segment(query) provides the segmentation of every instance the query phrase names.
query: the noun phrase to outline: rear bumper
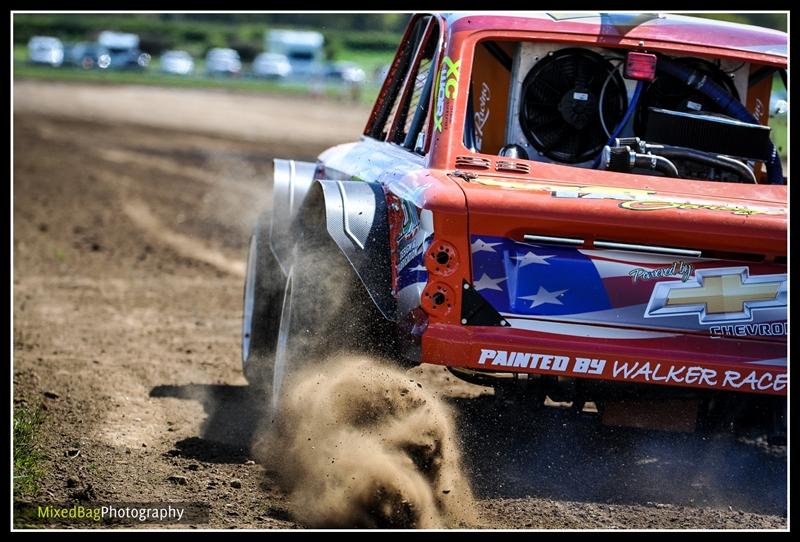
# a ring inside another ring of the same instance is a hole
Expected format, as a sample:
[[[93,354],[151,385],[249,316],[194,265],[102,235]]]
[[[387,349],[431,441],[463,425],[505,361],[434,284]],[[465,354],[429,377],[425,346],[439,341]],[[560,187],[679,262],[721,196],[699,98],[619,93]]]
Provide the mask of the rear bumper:
[[[466,326],[431,323],[422,336],[421,362],[496,372],[525,373],[637,383],[786,396],[788,386],[787,343],[687,335],[660,337],[645,335],[639,339],[634,331],[622,338],[604,338],[580,336],[581,328],[576,327],[574,334],[557,334],[497,327]]]

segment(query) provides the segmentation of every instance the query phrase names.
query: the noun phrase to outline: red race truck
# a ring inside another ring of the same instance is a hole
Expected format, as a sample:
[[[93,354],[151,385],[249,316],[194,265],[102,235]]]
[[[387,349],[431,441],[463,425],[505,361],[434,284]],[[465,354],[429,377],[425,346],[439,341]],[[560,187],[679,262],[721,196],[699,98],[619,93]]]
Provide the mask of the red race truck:
[[[244,298],[243,359],[250,382],[265,389],[276,407],[287,370],[342,349],[366,351],[406,364],[441,364],[463,379],[509,390],[532,406],[550,400],[570,402],[579,410],[592,401],[606,422],[682,429],[756,422],[776,440],[785,435],[787,373],[787,180],[769,123],[771,89],[786,86],[787,34],[763,28],[664,14],[459,14],[413,15],[360,138],[324,151],[315,163],[275,160],[272,211],[263,215],[251,238]]]

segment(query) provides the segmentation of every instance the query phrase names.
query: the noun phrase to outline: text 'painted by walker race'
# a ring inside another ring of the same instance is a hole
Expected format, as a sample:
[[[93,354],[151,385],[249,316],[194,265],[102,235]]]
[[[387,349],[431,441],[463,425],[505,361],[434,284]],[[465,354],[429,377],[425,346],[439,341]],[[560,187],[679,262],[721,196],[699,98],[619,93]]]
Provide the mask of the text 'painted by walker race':
[[[756,392],[780,392],[786,389],[788,381],[786,372],[777,373],[764,369],[738,370],[644,361],[614,361],[610,364],[604,359],[576,357],[527,352],[488,349],[483,348],[476,362],[482,366],[502,367],[506,370],[521,369],[562,373],[577,376],[603,375],[616,380],[657,384],[685,385]]]

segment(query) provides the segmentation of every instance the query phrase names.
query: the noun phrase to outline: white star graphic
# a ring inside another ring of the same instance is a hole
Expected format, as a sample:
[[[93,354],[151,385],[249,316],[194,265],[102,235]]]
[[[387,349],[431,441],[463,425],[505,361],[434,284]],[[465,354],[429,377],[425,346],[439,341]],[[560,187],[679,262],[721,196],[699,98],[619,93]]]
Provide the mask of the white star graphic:
[[[551,292],[547,291],[544,287],[540,286],[538,291],[535,295],[522,297],[520,299],[533,301],[530,309],[543,304],[554,304],[563,305],[563,303],[557,298],[568,290],[564,290]]]
[[[545,255],[541,256],[529,251],[525,255],[521,256],[517,256],[513,257],[520,262],[520,268],[533,263],[537,264],[550,265],[546,260],[546,259],[554,257],[556,255]]]
[[[427,268],[423,265],[416,265],[418,266],[409,269],[409,271],[427,271]]]
[[[487,243],[480,239],[476,239],[476,241],[472,243],[471,247],[471,251],[473,254],[475,253],[484,251],[489,252],[497,252],[493,247],[498,245],[502,243]]]
[[[480,279],[474,283],[475,290],[482,290],[487,289],[492,290],[503,291],[501,287],[497,285],[507,279],[503,277],[495,279],[489,277],[485,272]]]

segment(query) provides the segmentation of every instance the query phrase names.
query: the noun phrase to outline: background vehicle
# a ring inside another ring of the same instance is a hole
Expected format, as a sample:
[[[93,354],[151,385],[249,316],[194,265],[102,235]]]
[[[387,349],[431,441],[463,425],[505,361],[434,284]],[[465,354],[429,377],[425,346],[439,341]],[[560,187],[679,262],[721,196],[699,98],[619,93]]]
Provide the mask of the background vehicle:
[[[109,68],[117,70],[138,70],[146,68],[149,64],[150,60],[150,55],[142,52],[139,48],[139,38],[136,34],[124,33],[109,31],[102,31],[98,37],[98,43],[107,49],[110,59]]]
[[[47,36],[36,36],[31,38],[28,44],[28,58],[31,63],[38,64],[45,64],[57,67],[61,65],[64,59],[64,48],[62,43],[58,38]]]
[[[753,27],[662,15],[614,13],[567,16],[543,13],[519,15],[463,14],[413,17],[360,141],[330,148],[314,164],[276,160],[272,224],[260,223],[252,236],[245,291],[243,359],[250,380],[270,390],[277,408],[285,375],[308,359],[320,359],[337,350],[364,350],[405,363],[439,363],[461,378],[514,394],[528,409],[542,405],[545,397],[580,409],[592,401],[606,423],[687,431],[754,424],[779,440],[785,437],[787,374],[787,182],[767,125],[773,76],[786,80],[786,34]]]
[[[237,75],[241,72],[242,64],[238,52],[232,49],[226,48],[213,48],[207,54],[205,60],[205,65],[206,73],[211,76],[220,75],[228,76]]]
[[[73,45],[68,48],[65,55],[65,63],[73,66],[77,66],[86,69],[106,69],[110,66],[111,60],[111,55],[107,48],[96,43],[82,42]]]
[[[336,62],[326,67],[325,72],[325,77],[330,81],[355,84],[363,83],[365,79],[365,72],[357,65],[351,62]]]
[[[159,59],[159,66],[161,71],[165,73],[179,75],[188,75],[194,72],[194,61],[189,52],[177,50],[170,50],[164,52]]]
[[[321,70],[324,53],[324,38],[321,33],[312,31],[276,30],[270,30],[265,35],[265,48],[267,52],[285,55],[291,65],[293,76],[305,77],[316,74]]]
[[[285,78],[291,74],[292,68],[286,56],[278,53],[260,53],[254,60],[252,64],[252,72],[255,77],[272,78]]]

